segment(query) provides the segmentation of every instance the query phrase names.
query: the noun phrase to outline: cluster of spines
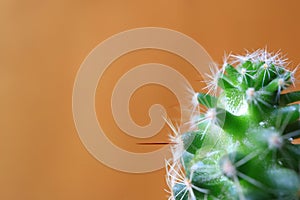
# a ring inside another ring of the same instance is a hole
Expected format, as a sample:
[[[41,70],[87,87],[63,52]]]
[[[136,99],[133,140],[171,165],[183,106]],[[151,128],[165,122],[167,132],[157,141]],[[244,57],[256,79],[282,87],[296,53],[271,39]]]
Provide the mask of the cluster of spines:
[[[299,105],[293,103],[300,100],[300,92],[280,93],[294,83],[295,70],[291,71],[286,68],[287,60],[278,53],[268,53],[265,48],[251,53],[247,51],[245,56],[233,55],[226,58],[221,69],[215,68],[211,70],[213,74],[208,76],[209,80],[207,86],[208,94],[197,93],[193,95],[193,104],[197,96],[197,103],[207,108],[205,112],[201,112],[197,117],[193,117],[192,122],[196,126],[195,130],[182,134],[177,133],[171,138],[174,144],[171,148],[175,156],[172,161],[167,162],[167,179],[171,192],[170,199],[180,200],[217,199],[298,199],[300,184],[298,175],[300,166],[300,146],[292,144],[293,139],[300,136]],[[221,88],[220,95],[216,96],[218,88]]]

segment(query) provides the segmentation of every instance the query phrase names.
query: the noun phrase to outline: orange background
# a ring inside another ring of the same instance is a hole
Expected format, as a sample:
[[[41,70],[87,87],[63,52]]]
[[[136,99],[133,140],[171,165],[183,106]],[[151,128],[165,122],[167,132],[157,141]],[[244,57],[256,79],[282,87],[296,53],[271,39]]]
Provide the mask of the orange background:
[[[295,64],[300,63],[300,25],[299,0],[284,1],[258,0],[246,1],[233,0],[223,1],[181,0],[158,0],[146,1],[128,0],[124,1],[66,0],[39,1],[35,0],[18,1],[12,0],[1,0],[0,5],[0,60],[1,72],[0,85],[1,91],[0,108],[0,199],[11,200],[69,200],[91,200],[102,199],[113,200],[117,199],[128,200],[161,200],[166,199],[164,175],[164,170],[143,174],[129,174],[116,171],[105,166],[92,157],[83,146],[76,132],[72,116],[72,89],[76,74],[85,57],[97,44],[116,33],[133,28],[149,26],[170,28],[181,32],[193,38],[201,44],[217,62],[221,62],[224,51],[229,52],[241,53],[243,49],[255,49],[267,46],[272,50],[282,49]],[[112,141],[124,149],[137,152],[150,151],[158,147],[142,147],[136,144],[139,140],[131,138],[120,131],[113,122],[109,107],[109,92],[122,73],[139,64],[150,62],[156,62],[166,64],[177,69],[190,79],[195,88],[200,89],[199,78],[185,61],[174,55],[156,50],[145,50],[128,54],[112,64],[102,81],[105,86],[98,88],[96,100],[98,118]],[[147,113],[149,106],[156,102],[165,105],[171,117],[178,118],[178,110],[174,106],[177,102],[174,96],[166,89],[156,86],[145,86],[134,94],[130,106],[132,116],[140,126],[148,123]],[[168,130],[164,129],[160,134],[144,141],[157,141],[167,139]]]

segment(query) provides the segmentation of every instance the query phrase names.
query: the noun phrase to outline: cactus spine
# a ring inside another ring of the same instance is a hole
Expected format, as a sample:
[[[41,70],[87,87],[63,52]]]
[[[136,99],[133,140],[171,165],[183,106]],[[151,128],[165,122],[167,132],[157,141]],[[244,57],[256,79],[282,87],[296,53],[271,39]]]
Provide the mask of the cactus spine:
[[[194,112],[193,122],[195,129],[181,134],[173,128],[175,134],[170,138],[174,144],[171,148],[173,155],[173,159],[166,162],[167,176],[167,182],[170,188],[170,200],[185,200],[216,199],[229,200],[284,199],[289,200],[298,199],[300,195],[300,182],[299,178],[300,158],[300,145],[293,144],[294,139],[300,137],[300,124],[299,117],[300,105],[295,103],[300,100],[300,91],[284,93],[282,92],[295,82],[295,70],[286,69],[287,60],[282,57],[280,53],[268,53],[265,48],[254,52],[246,52],[246,56],[232,55],[225,59],[223,68],[212,70],[213,74],[209,76],[210,80],[207,85],[208,94],[197,93],[194,97],[199,104],[200,112]]]

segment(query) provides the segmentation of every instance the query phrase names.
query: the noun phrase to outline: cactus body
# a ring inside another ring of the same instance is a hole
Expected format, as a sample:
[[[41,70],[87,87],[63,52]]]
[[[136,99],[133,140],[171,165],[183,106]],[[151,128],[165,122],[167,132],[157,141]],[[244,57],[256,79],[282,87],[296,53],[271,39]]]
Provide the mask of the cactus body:
[[[207,85],[210,94],[197,93],[196,96],[200,107],[205,109],[192,117],[192,122],[196,128],[188,132],[181,134],[177,133],[171,137],[174,144],[171,148],[174,158],[167,162],[167,181],[170,188],[170,199],[181,200],[215,199],[234,200],[279,199],[293,200],[299,198],[300,190],[299,170],[300,166],[300,145],[293,144],[294,139],[300,137],[299,104],[294,103],[300,100],[300,92],[283,93],[294,81],[295,70],[291,71],[286,68],[286,60],[282,58],[280,54],[269,53],[264,49],[241,56],[231,56],[230,61],[226,61],[221,69],[217,69],[214,74],[210,76],[211,80]],[[221,89],[215,97],[217,87]]]

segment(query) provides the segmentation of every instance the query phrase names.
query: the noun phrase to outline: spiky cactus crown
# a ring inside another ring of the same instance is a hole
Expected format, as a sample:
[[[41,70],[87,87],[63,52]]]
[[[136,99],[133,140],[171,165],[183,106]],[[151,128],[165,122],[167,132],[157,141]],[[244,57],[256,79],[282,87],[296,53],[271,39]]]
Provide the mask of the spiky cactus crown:
[[[291,92],[283,94],[282,92],[295,82],[294,75],[296,70],[291,71],[286,68],[286,60],[278,53],[269,53],[264,49],[249,53],[243,56],[230,55],[221,69],[214,69],[207,86],[209,94],[196,93],[200,108],[205,108],[205,112],[199,112],[196,117],[193,117],[192,122],[197,128],[189,132],[180,134],[173,128],[175,135],[170,138],[174,144],[171,148],[173,155],[173,159],[166,162],[167,176],[167,182],[170,188],[170,200],[222,199],[226,200],[237,199],[243,200],[270,199],[285,199],[290,200],[299,198],[300,190],[299,170],[300,158],[300,146],[293,143],[294,139],[300,136],[299,105],[294,103],[300,100],[300,92]]]

